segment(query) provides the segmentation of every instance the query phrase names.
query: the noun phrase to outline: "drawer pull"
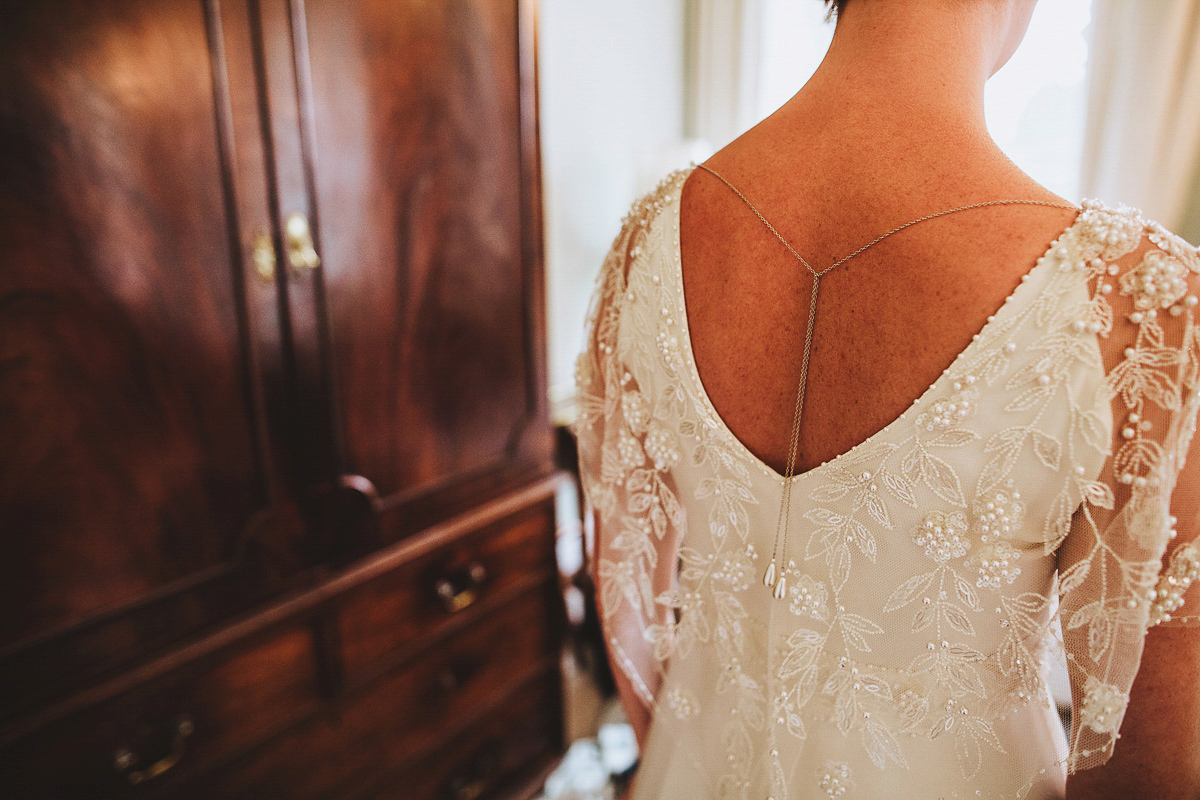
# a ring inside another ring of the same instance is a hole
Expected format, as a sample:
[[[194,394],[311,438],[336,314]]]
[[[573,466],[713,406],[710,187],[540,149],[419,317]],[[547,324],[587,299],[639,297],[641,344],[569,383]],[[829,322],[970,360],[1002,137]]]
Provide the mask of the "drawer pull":
[[[472,562],[467,569],[465,578],[460,585],[456,586],[454,582],[447,578],[440,579],[435,585],[435,589],[446,611],[450,613],[456,613],[472,605],[478,598],[480,588],[487,577],[486,568],[479,562]]]
[[[489,790],[500,769],[500,755],[498,751],[500,743],[493,741],[481,751],[472,756],[470,764],[457,775],[451,777],[438,794],[440,800],[475,800]]]
[[[114,754],[114,765],[118,772],[124,772],[130,784],[137,785],[156,778],[174,767],[183,757],[186,747],[186,739],[194,732],[194,725],[190,717],[184,716],[178,719],[173,728],[171,752],[158,761],[141,770],[130,769],[139,762],[139,755],[126,748],[121,748]]]
[[[476,800],[483,792],[487,787],[487,781],[482,778],[460,784],[454,787],[454,795],[455,800]]]
[[[477,658],[463,658],[445,667],[438,675],[436,681],[438,687],[444,694],[456,691],[474,677],[484,665],[484,662]]]
[[[446,669],[439,674],[438,679],[438,684],[443,692],[448,693],[457,689],[461,684],[459,677],[452,669]]]

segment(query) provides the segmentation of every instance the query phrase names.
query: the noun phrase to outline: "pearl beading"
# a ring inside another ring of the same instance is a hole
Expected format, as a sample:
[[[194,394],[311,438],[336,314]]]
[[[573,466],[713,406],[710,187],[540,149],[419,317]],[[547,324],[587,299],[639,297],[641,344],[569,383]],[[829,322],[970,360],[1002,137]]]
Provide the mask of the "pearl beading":
[[[1142,311],[1158,308],[1169,309],[1187,294],[1188,285],[1186,280],[1187,268],[1179,261],[1160,251],[1154,251],[1147,254],[1141,264],[1121,277],[1119,283],[1122,293],[1133,296],[1135,308]]]
[[[1021,568],[1016,565],[1021,553],[1008,542],[1000,541],[988,545],[968,561],[968,565],[976,567],[978,572],[976,586],[982,588],[999,589],[1002,585],[1011,585],[1021,573]]]
[[[961,388],[963,383],[957,382],[954,387],[958,390],[946,398],[935,401],[926,412],[919,415],[915,421],[918,427],[928,432],[939,433],[970,418],[976,411],[979,398],[979,390],[972,388]]]
[[[1089,676],[1085,685],[1085,694],[1081,712],[1081,723],[1099,733],[1115,734],[1120,726],[1128,701],[1128,695],[1116,687],[1102,682],[1093,677]]]
[[[934,511],[925,515],[921,524],[913,534],[913,542],[923,548],[928,557],[939,563],[964,556],[971,545],[965,535],[968,528],[966,517],[962,512],[954,512],[947,514],[940,511]]]
[[[819,788],[832,800],[839,798],[855,787],[855,783],[852,779],[852,772],[848,764],[841,762],[829,761],[825,766],[823,773],[819,775]]]
[[[1200,578],[1200,553],[1195,544],[1189,543],[1176,550],[1172,555],[1169,566],[1159,579],[1155,587],[1147,592],[1150,603],[1150,625],[1155,625],[1172,619],[1172,613],[1183,605],[1183,596],[1193,582]],[[1174,528],[1175,518],[1171,517],[1171,539],[1177,534]]]

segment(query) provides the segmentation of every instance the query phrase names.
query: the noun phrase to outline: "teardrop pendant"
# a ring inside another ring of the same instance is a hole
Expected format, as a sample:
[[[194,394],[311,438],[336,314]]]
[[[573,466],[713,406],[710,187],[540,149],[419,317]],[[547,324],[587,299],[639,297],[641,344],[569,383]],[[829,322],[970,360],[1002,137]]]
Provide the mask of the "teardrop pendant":
[[[773,595],[775,599],[784,599],[786,596],[786,576],[781,575],[776,583],[775,583]]]
[[[776,565],[774,559],[772,559],[763,577],[763,585],[770,587],[775,583]]]

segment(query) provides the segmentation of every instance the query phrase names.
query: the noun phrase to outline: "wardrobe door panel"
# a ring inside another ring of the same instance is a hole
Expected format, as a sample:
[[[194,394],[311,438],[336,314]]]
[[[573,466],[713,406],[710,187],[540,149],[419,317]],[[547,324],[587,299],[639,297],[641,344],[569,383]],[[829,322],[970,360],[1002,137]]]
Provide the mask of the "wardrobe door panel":
[[[0,538],[0,707],[10,714],[242,609],[265,587],[239,579],[236,568],[249,526],[269,526],[271,494],[258,399],[260,383],[246,303],[232,128],[221,20],[216,3],[189,0],[13,0],[5,3],[0,38]]]
[[[547,454],[528,442],[529,429],[545,430],[540,367],[538,259],[530,233],[538,224],[529,193],[536,180],[523,104],[530,64],[521,62],[527,16],[515,0],[307,0],[305,15],[311,94],[313,188],[329,331],[333,403],[343,474],[364,476],[373,488],[375,511],[383,511],[383,538],[428,521],[419,513],[385,513],[473,477],[513,471]]]

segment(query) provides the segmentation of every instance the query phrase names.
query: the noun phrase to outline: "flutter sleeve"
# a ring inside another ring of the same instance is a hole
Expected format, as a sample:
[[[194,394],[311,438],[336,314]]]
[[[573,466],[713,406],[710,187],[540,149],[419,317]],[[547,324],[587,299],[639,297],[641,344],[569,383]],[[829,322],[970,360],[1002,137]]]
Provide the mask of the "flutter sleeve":
[[[643,743],[653,715],[673,639],[678,550],[685,517],[670,472],[679,457],[673,434],[657,420],[651,375],[656,351],[651,325],[638,324],[647,304],[637,301],[645,287],[633,286],[639,275],[646,283],[643,265],[648,262],[647,229],[662,205],[662,188],[635,205],[602,266],[589,314],[587,341],[576,368],[578,414],[573,429],[577,438],[586,514],[591,515],[595,535],[592,561],[601,622],[620,697],[639,741]]]
[[[1097,443],[1108,450],[1101,477],[1079,476],[1084,502],[1071,518],[1069,530],[1058,549],[1060,614],[1073,698],[1069,768],[1072,773],[1107,762],[1113,751],[1140,663],[1146,631],[1154,625],[1187,623],[1200,619],[1196,580],[1200,570],[1200,502],[1200,447],[1192,445],[1200,396],[1200,327],[1197,322],[1200,288],[1200,256],[1194,247],[1131,210],[1088,206],[1083,213],[1093,215],[1075,267],[1089,272],[1092,299],[1085,323],[1098,333],[1111,415],[1111,440]],[[1107,435],[1108,426],[1091,421],[1092,436]]]

